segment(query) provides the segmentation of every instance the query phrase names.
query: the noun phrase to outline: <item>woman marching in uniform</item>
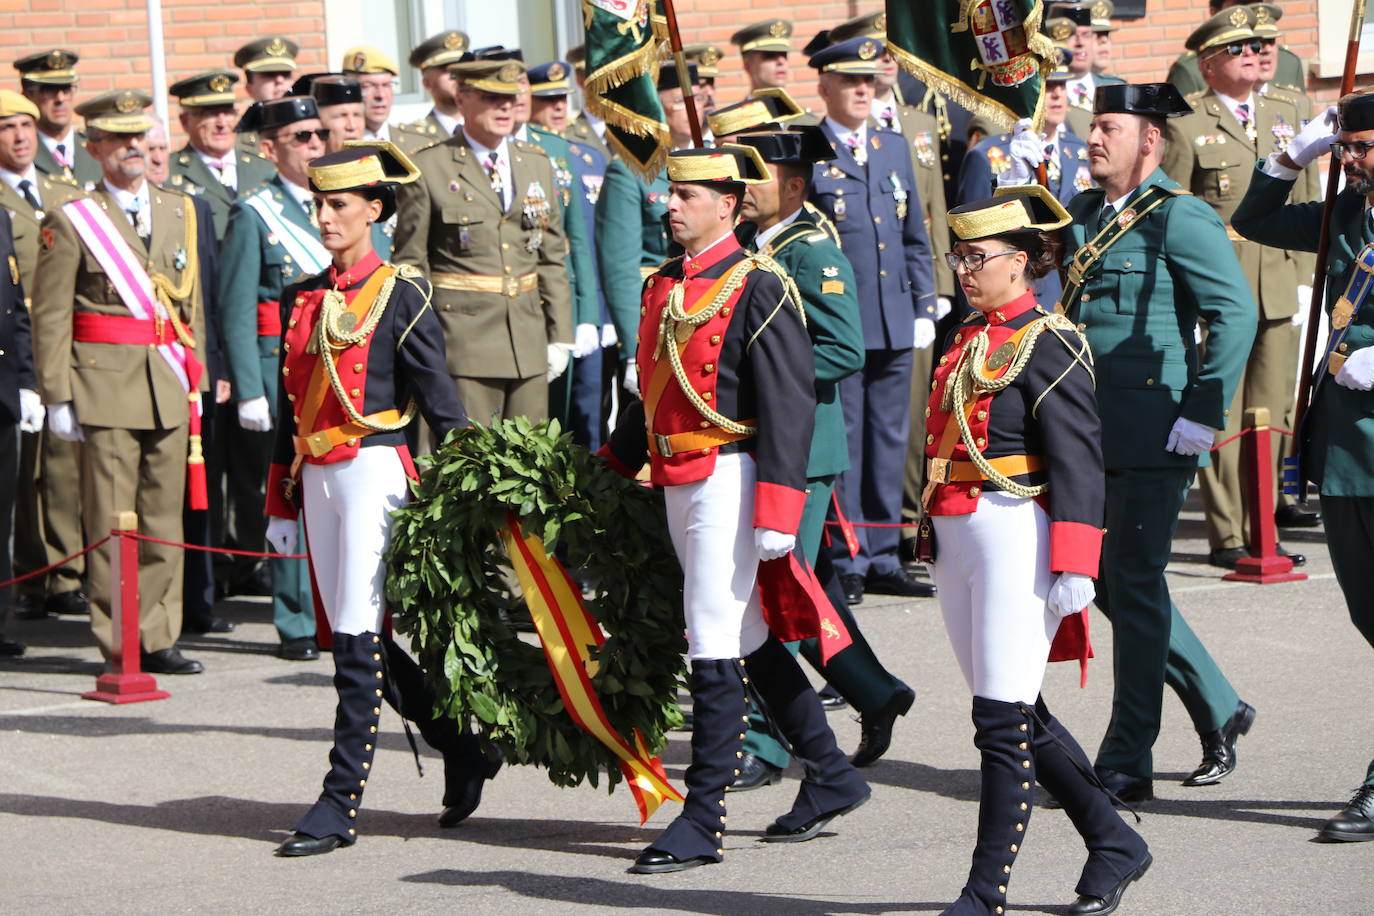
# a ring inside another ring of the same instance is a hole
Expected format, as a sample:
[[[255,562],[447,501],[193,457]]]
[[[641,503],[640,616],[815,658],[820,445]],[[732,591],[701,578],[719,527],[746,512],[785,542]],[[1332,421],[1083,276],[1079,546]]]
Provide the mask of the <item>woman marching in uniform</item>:
[[[360,144],[313,160],[308,169],[323,244],[334,256],[330,268],[286,289],[282,295],[283,334],[276,443],[267,486],[268,541],[281,553],[294,553],[297,513],[303,513],[308,552],[320,603],[333,634],[334,683],[338,694],[333,746],[321,796],[276,853],[282,856],[314,856],[357,841],[355,819],[371,768],[383,699],[416,724],[425,741],[445,755],[445,795],[441,826],[456,824],[475,809],[490,768],[472,736],[457,721],[434,715],[434,695],[425,685],[419,666],[383,631],[384,554],[390,539],[390,514],[405,501],[413,470],[404,432],[419,411],[439,439],[467,420],[447,371],[443,332],[430,307],[430,287],[414,269],[385,264],[372,247],[371,228],[395,213],[394,185],[414,180],[419,170],[391,143]]]
[[[1127,885],[1142,875],[1152,862],[1145,841],[1118,815],[1080,746],[1046,706],[1039,693],[1054,637],[1076,637],[1087,651],[1080,613],[1092,598],[1102,536],[1105,483],[1090,352],[1069,321],[1038,306],[1029,284],[1057,267],[1060,245],[1053,232],[1071,221],[1067,212],[1043,187],[1026,186],[948,211],[956,243],[947,260],[975,312],[954,334],[937,366],[927,412],[928,483],[924,499],[934,536],[933,570],[948,635],[973,697],[974,744],[982,754],[978,834],[967,885],[946,914],[1002,914],[1013,861],[1026,834],[1036,779],[1062,803],[1089,851],[1069,914],[1114,912]]]

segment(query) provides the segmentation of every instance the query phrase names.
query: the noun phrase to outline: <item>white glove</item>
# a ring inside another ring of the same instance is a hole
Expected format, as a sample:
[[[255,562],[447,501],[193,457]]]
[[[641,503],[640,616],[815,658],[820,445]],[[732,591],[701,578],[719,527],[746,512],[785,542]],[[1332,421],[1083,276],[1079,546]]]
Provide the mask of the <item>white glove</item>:
[[[274,552],[286,555],[295,554],[297,544],[297,521],[285,519],[273,516],[268,519],[265,536],[268,543]]]
[[[1334,379],[1337,384],[1350,390],[1368,391],[1374,388],[1374,348],[1363,348],[1352,353],[1339,370]]]
[[[1043,142],[1037,133],[1031,129],[1031,119],[1020,119],[1014,126],[1013,137],[1008,146],[1010,165],[1006,170],[997,176],[997,187],[1025,185],[1034,182],[1038,165],[1044,161]]]
[[[600,348],[600,330],[595,324],[578,324],[575,329],[575,340],[573,354],[574,358],[581,359],[593,353]]]
[[[602,348],[615,346],[619,340],[614,324],[610,323],[606,323],[601,326],[600,337],[600,343]]]
[[[1047,598],[1047,608],[1061,618],[1067,617],[1079,612],[1093,600],[1095,592],[1093,579],[1085,575],[1069,572],[1062,572],[1052,585]]]
[[[1210,427],[1179,416],[1171,429],[1166,445],[1166,450],[1180,455],[1189,456],[1201,455],[1212,447],[1217,430]]]
[[[77,419],[70,400],[49,406],[46,415],[46,420],[49,430],[61,440],[71,442],[84,442],[84,434]]]
[[[788,534],[766,528],[755,527],[754,532],[755,545],[761,561],[770,561],[783,557],[793,550],[796,544],[796,535]]]
[[[952,302],[948,297],[940,296],[937,297],[936,320],[941,320],[949,314],[952,310]]]
[[[1299,285],[1297,289],[1298,309],[1291,319],[1291,324],[1295,327],[1303,327],[1308,317],[1311,302],[1312,290],[1311,285]]]
[[[623,384],[624,389],[632,395],[636,397],[640,397],[640,389],[637,364],[631,361],[626,363]]]
[[[30,389],[20,389],[18,393],[20,412],[20,420],[19,427],[22,433],[36,433],[41,430],[44,422],[45,413],[39,394],[35,391]]]
[[[1311,120],[1288,144],[1285,151],[1289,158],[1301,169],[1329,151],[1330,145],[1338,136],[1338,123],[1336,106],[1330,106],[1324,116]]]
[[[914,348],[919,349],[926,349],[934,342],[936,334],[935,323],[931,319],[923,317],[915,319],[914,332]]]
[[[241,427],[248,431],[265,432],[271,430],[272,426],[267,398],[263,395],[255,398],[240,401],[237,406],[238,421]]]
[[[563,343],[549,343],[547,347],[547,369],[546,380],[551,383],[558,378],[566,371],[575,348],[573,344]]]

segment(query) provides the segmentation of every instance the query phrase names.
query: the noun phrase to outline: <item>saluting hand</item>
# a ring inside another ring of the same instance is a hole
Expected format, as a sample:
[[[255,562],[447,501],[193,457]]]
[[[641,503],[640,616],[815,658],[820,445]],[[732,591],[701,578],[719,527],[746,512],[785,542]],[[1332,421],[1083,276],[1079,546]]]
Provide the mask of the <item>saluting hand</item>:
[[[1329,151],[1331,143],[1338,138],[1338,120],[1336,106],[1330,106],[1322,117],[1314,118],[1289,142],[1283,154],[1279,156],[1281,164],[1284,157],[1290,160],[1293,168],[1302,169]]]
[[[1037,168],[1044,160],[1043,142],[1037,133],[1031,129],[1031,119],[1020,119],[1014,126],[1013,137],[1008,146],[1010,166],[996,178],[998,187],[1026,185],[1034,180]]]

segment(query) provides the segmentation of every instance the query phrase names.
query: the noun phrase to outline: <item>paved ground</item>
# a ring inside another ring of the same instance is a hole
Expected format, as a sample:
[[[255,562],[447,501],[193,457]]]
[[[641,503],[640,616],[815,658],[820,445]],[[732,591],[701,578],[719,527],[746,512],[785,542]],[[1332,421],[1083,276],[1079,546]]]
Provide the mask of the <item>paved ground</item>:
[[[535,769],[503,770],[474,818],[447,833],[434,825],[442,785],[437,758],[418,779],[397,719],[389,712],[355,847],[308,860],[275,859],[270,853],[315,794],[325,767],[332,710],[329,661],[287,664],[271,656],[274,638],[264,603],[235,602],[224,608],[240,625],[230,637],[187,640],[186,652],[207,664],[202,677],[162,679],[173,699],[118,708],[80,700],[99,669],[81,622],[70,618],[12,627],[31,646],[28,658],[0,663],[0,886],[4,911],[32,913],[167,913],[468,912],[521,914],[629,911],[733,914],[933,913],[959,893],[976,823],[977,755],[971,744],[967,694],[948,649],[934,601],[868,600],[859,610],[862,627],[888,664],[920,693],[887,758],[869,771],[875,800],[811,843],[784,848],[756,842],[766,823],[789,806],[796,781],[732,797],[726,862],[676,875],[640,877],[624,873],[634,855],[673,814],[668,807],[640,828],[629,793],[556,789]],[[1260,717],[1241,746],[1239,771],[1219,786],[1185,790],[1177,782],[1199,759],[1197,741],[1177,700],[1167,699],[1165,731],[1156,749],[1159,800],[1140,809],[1156,863],[1121,909],[1133,914],[1362,914],[1374,911],[1374,844],[1331,845],[1312,842],[1316,827],[1347,800],[1374,748],[1367,731],[1374,656],[1347,621],[1319,533],[1288,539],[1309,555],[1307,582],[1263,587],[1225,583],[1202,561],[1201,520],[1192,510],[1183,524],[1171,577],[1177,602]],[[1083,851],[1061,811],[1037,810],[1010,886],[1013,912],[1059,913],[1071,899]],[[1080,691],[1073,665],[1053,665],[1044,690],[1051,705],[1092,752],[1106,722],[1111,689],[1110,632],[1098,616],[1089,688]],[[663,754],[670,776],[679,778],[687,760],[687,735],[678,735]],[[845,747],[857,744],[858,727],[847,712],[830,718]]]

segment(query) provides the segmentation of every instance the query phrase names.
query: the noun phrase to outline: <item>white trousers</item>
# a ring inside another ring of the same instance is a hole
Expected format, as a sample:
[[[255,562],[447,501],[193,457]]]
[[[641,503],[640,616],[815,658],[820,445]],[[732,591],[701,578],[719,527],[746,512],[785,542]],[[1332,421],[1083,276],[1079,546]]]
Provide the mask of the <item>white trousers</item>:
[[[391,513],[405,502],[408,496],[408,481],[398,453],[394,447],[361,447],[356,458],[328,465],[302,465],[303,511],[309,553],[324,610],[333,632],[349,635],[380,631],[384,610],[383,586],[385,575],[383,556],[391,540]]]
[[[1047,607],[1046,600],[1055,576],[1049,571],[1049,520],[1033,499],[1014,497],[999,491],[984,492],[973,515],[934,516],[937,560],[932,569],[947,633],[965,678],[974,695],[997,701],[1033,704],[1040,691],[1050,646],[1060,621]]]
[[[756,588],[758,557],[753,530],[755,467],[753,456],[743,453],[718,454],[714,473],[704,480],[664,488],[670,534],[684,574],[684,607],[690,659],[727,659],[744,657],[760,647],[768,636]]]

